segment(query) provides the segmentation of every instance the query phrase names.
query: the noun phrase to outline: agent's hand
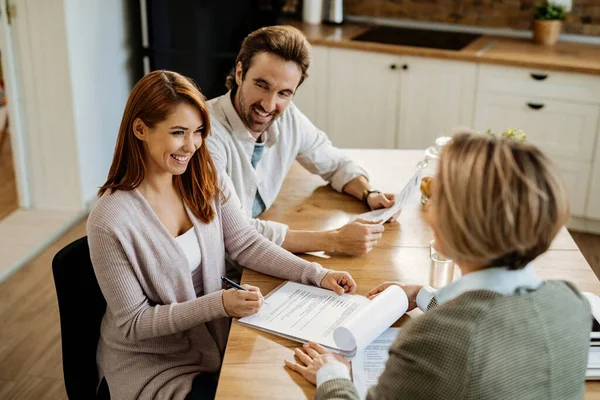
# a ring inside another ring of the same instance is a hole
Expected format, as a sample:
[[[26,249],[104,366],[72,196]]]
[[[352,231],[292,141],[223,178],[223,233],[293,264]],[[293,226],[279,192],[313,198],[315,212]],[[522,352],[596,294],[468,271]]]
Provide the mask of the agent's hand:
[[[403,285],[399,282],[384,282],[373,289],[367,293],[367,298],[372,299],[385,290],[388,286],[394,285],[398,286],[403,289],[406,294],[408,298],[409,305],[407,311],[411,311],[417,307],[416,298],[418,294],[422,287],[421,285]]]
[[[231,317],[235,317],[237,318],[252,315],[259,311],[263,304],[263,297],[258,287],[245,284],[243,286],[248,291],[233,289],[224,290],[222,293],[222,298],[224,307],[227,313]]]
[[[308,381],[314,385],[316,385],[316,376],[319,369],[323,366],[331,362],[338,362],[343,364],[350,370],[350,364],[341,356],[329,352],[322,346],[311,341],[309,344],[304,344],[301,350],[299,347],[295,349],[295,355],[301,362],[295,362],[284,360],[285,366],[294,371],[300,374]]]
[[[388,208],[392,207],[395,203],[395,195],[387,193],[371,193],[367,198],[367,202],[372,211],[381,208]]]
[[[357,286],[351,275],[347,272],[341,271],[329,271],[320,283],[321,287],[331,290],[335,292],[339,295],[346,293],[355,293]]]
[[[336,230],[334,235],[335,239],[333,249],[333,253],[343,253],[353,255],[364,255],[370,252],[377,243],[385,229],[380,223],[381,221],[370,222],[361,219],[357,219]]]

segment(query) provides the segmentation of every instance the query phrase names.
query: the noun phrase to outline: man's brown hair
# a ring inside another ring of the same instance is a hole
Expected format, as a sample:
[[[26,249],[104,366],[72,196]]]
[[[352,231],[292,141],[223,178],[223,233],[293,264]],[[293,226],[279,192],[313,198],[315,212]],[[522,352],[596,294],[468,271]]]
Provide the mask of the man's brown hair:
[[[261,28],[249,34],[243,41],[234,66],[226,79],[226,86],[229,90],[236,91],[238,86],[235,77],[236,67],[240,62],[242,66],[242,81],[251,66],[255,56],[263,52],[270,53],[278,56],[287,61],[291,61],[297,64],[302,73],[298,86],[308,77],[307,71],[310,63],[310,52],[311,46],[302,32],[291,26],[273,26]]]

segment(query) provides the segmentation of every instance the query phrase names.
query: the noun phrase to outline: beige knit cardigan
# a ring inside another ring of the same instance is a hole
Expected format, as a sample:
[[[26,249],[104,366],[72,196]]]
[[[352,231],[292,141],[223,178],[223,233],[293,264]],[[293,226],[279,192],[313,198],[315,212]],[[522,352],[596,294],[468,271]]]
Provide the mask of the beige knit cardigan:
[[[223,305],[220,276],[225,275],[225,253],[243,265],[266,274],[307,284],[319,285],[328,271],[318,264],[305,261],[284,250],[261,236],[243,213],[239,202],[228,185],[221,180],[221,185],[224,195],[215,201],[216,216],[209,224],[202,223],[187,209],[197,235],[202,256],[201,266],[205,296],[196,297],[186,256],[138,190],[107,192],[99,199],[89,217],[87,227],[91,257],[97,279],[107,303],[107,309],[101,324],[101,334],[97,351],[97,362],[100,375],[106,378],[113,399],[183,399],[190,390],[194,376],[202,372],[217,372],[220,367],[229,327],[229,320]]]

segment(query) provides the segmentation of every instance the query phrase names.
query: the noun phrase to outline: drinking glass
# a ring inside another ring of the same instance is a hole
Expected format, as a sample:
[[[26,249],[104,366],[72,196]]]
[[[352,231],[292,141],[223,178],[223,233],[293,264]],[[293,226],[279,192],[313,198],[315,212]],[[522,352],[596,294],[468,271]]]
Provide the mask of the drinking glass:
[[[455,264],[453,260],[440,253],[435,247],[435,240],[430,241],[430,260],[431,264],[430,269],[430,280],[429,284],[434,288],[438,289],[452,282],[454,277],[454,270]]]

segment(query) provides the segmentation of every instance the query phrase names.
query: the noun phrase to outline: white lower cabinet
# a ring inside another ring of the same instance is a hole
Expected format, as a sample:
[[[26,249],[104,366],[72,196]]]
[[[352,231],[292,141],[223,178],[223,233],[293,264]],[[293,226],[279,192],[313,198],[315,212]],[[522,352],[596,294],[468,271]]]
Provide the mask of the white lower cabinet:
[[[483,131],[490,129],[496,132],[501,132],[508,128],[517,128],[525,131],[530,141],[539,147],[550,156],[571,159],[575,161],[591,161],[594,152],[595,136],[600,108],[594,105],[575,103],[537,97],[532,95],[528,96],[485,92],[478,95],[475,128]]]
[[[399,114],[397,132],[397,147],[407,149],[424,149],[434,144],[436,138],[442,136],[449,136],[456,130],[462,128],[469,128],[473,126],[474,117],[477,71],[477,64],[470,62],[463,62],[415,57],[402,57],[402,63],[407,69],[401,73]]]
[[[455,129],[471,127],[481,131],[491,130],[501,132],[509,128],[519,128],[526,132],[530,141],[542,149],[557,165],[567,186],[574,216],[600,220],[600,145],[597,141],[600,116],[600,77],[583,74],[549,71],[430,58],[408,56],[320,46],[315,46],[308,79],[297,91],[294,102],[317,126],[325,131],[336,146],[342,148],[404,148],[423,149],[432,145],[437,137],[451,134]]]
[[[496,132],[501,132],[508,128],[518,128],[525,131],[529,141],[537,146],[548,155],[558,167],[569,192],[572,214],[578,216],[586,216],[586,206],[595,140],[595,133],[600,109],[596,106],[527,96],[495,93],[479,93],[478,98],[475,127],[479,130],[491,129]]]
[[[564,182],[569,196],[571,208],[571,214],[575,216],[586,216],[586,210],[587,194],[590,181],[591,165],[589,162],[579,162],[559,160],[554,160],[555,165],[557,166]]]
[[[328,60],[328,48],[320,46],[315,46],[312,50],[312,59],[308,71],[308,77],[297,89],[293,99],[294,104],[308,117],[315,126],[327,133],[327,125],[328,111],[326,106],[327,84],[329,71]]]
[[[328,134],[334,145],[345,148],[394,148],[398,98],[398,88],[400,80],[399,67],[399,60],[397,56],[370,52],[330,48],[329,53],[329,70],[327,86]]]
[[[596,147],[590,180],[586,209],[586,217],[591,219],[600,220],[600,125],[597,140]]]

